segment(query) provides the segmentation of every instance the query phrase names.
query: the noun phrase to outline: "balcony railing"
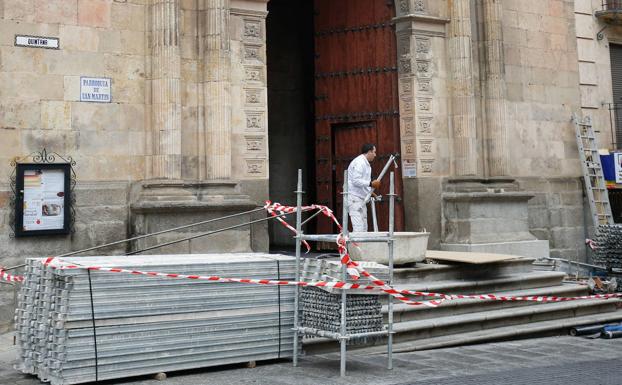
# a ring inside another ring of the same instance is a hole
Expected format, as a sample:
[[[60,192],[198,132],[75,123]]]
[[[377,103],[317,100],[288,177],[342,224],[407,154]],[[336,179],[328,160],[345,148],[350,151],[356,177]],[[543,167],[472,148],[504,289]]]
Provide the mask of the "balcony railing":
[[[622,0],[602,0],[601,5],[601,10],[595,11],[595,16],[604,22],[611,24],[622,24]]]

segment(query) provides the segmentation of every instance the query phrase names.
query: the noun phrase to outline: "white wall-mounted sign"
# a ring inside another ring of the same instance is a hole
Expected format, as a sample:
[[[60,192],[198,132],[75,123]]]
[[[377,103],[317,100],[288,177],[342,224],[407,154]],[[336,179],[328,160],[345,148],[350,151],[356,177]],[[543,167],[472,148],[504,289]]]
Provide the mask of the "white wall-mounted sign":
[[[403,177],[406,178],[415,178],[417,175],[417,164],[416,160],[409,160],[403,159]]]
[[[111,78],[81,77],[80,80],[80,101],[87,102],[92,102],[107,103],[111,102]]]
[[[615,181],[618,185],[622,183],[622,163],[621,165],[622,159],[622,153],[614,153],[614,163],[615,177]]]
[[[59,38],[47,37],[36,36],[22,35],[15,35],[15,46],[31,47],[38,48],[59,49]]]

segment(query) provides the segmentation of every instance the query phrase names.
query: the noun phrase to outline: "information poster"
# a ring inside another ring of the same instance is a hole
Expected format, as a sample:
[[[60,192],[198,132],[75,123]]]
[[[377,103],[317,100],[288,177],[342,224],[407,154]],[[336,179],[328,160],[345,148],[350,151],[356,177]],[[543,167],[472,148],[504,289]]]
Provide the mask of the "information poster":
[[[622,182],[622,163],[621,165],[622,159],[622,153],[614,153],[614,158],[615,176],[615,180],[616,184],[621,184]]]
[[[18,202],[18,210],[16,235],[63,233],[67,228],[68,222],[66,206],[68,190],[68,169],[59,164],[60,168],[53,165],[29,165],[18,171],[18,187],[21,193],[21,202]]]

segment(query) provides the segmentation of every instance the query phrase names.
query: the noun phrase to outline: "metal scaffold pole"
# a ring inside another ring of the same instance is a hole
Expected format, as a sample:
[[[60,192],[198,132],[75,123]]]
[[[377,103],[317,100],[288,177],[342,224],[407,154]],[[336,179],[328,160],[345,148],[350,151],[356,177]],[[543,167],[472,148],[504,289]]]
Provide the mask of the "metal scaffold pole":
[[[346,290],[341,290],[341,300],[342,304],[341,309],[341,326],[340,347],[341,351],[340,358],[340,373],[341,377],[346,377],[346,348],[347,340],[346,333],[347,335],[346,314]],[[346,169],[344,172],[343,197],[342,212],[343,236],[346,241],[345,247],[349,248],[348,237],[348,173]],[[347,275],[347,268],[345,264],[341,264],[341,281],[346,283]]]
[[[389,264],[389,276],[388,285],[393,285],[393,269],[394,247],[394,242],[393,238],[394,232],[394,205],[395,199],[394,172],[390,172],[390,189],[389,212],[389,237],[388,242]],[[392,356],[393,332],[393,297],[388,295],[388,341],[387,346],[388,352],[388,358],[387,369],[393,369]]]
[[[300,268],[301,248],[302,234],[301,230],[302,226],[301,222],[302,204],[302,170],[298,169],[298,177],[296,194],[297,198],[296,217],[296,234],[295,241],[296,253],[295,276],[296,282],[300,282]],[[299,324],[299,286],[295,286],[294,318],[294,329],[293,362],[294,367],[298,365]]]
[[[347,349],[348,342],[371,337],[388,336],[388,370],[393,368],[392,356],[393,350],[393,305],[391,295],[388,299],[388,325],[383,326],[382,330],[348,331],[348,306],[353,306],[348,303],[347,289],[340,288],[340,294],[335,297],[339,304],[335,309],[339,309],[339,315],[334,318],[339,322],[334,330],[325,330],[315,327],[309,327],[306,323],[306,316],[302,317],[303,324],[301,324],[301,310],[300,288],[296,285],[294,324],[295,335],[294,340],[294,366],[298,365],[299,335],[311,335],[338,340],[340,344],[340,377],[346,377]],[[342,226],[342,234],[304,234],[301,226],[309,220],[302,222],[301,214],[302,196],[302,175],[299,169],[297,194],[296,253],[296,276],[297,282],[303,274],[300,273],[301,244],[302,240],[311,241],[336,242],[345,247],[346,254],[350,245],[354,242],[382,242],[387,244],[389,264],[388,269],[388,285],[393,281],[394,240],[395,200],[395,188],[394,173],[390,172],[389,207],[389,229],[380,236],[369,236],[359,233],[353,233],[351,240],[348,228],[349,217],[348,212],[348,171],[344,171],[343,187]],[[340,282],[348,282],[348,266],[342,261],[339,270]],[[355,329],[356,324],[350,327]],[[344,241],[342,245],[340,238]]]

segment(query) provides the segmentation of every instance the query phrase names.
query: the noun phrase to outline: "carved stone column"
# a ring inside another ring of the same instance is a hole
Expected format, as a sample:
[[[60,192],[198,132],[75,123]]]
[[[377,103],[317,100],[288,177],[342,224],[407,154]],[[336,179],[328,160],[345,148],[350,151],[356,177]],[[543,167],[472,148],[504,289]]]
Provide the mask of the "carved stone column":
[[[458,176],[471,176],[477,174],[477,148],[476,125],[472,57],[472,38],[471,21],[470,0],[454,0],[451,4],[450,14],[451,20],[449,26],[449,57],[451,76],[452,107],[453,155],[454,173]]]
[[[180,84],[180,55],[179,38],[180,0],[152,0],[150,17],[151,45],[152,93],[151,97],[153,130],[153,157],[151,177],[158,179],[181,179],[181,107]]]
[[[509,175],[508,135],[506,122],[505,97],[506,87],[504,77],[503,43],[502,28],[502,0],[484,0],[483,4],[484,10],[485,48],[485,65],[486,69],[485,88],[486,123],[486,140],[488,172],[489,176],[505,176]]]
[[[229,24],[230,16],[230,0],[207,0],[206,19],[205,25],[206,31],[205,41],[204,98],[206,150],[205,174],[208,180],[229,179],[231,175],[231,116],[232,112],[231,93],[231,57]]]

